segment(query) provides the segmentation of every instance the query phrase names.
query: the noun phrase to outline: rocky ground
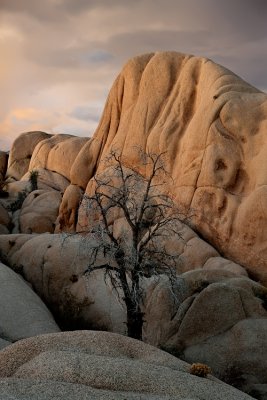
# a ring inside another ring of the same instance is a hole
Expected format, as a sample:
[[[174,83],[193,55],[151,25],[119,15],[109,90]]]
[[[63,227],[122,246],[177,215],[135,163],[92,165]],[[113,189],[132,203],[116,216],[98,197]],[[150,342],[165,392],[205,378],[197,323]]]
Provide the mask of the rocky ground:
[[[251,397],[221,382],[210,375],[205,378],[200,378],[189,373],[190,366],[186,363],[153,347],[127,337],[105,332],[80,331],[43,335],[20,341],[8,347],[0,353],[0,396],[4,399],[75,399],[146,399],[209,400],[249,400]]]

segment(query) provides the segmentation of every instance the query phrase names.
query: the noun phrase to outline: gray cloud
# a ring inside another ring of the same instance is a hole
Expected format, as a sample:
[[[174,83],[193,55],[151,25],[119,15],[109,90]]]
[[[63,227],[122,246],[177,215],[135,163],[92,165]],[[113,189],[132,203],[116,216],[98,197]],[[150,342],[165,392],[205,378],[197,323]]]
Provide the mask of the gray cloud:
[[[83,65],[92,64],[97,64],[110,61],[113,57],[109,52],[102,50],[98,50],[90,51],[90,50],[86,52],[82,52],[78,57],[78,58],[81,62]]]
[[[129,57],[146,52],[152,52],[156,50],[172,50],[201,56],[205,56],[226,67],[252,84],[261,89],[266,89],[267,85],[266,73],[267,69],[267,55],[263,50],[267,45],[267,41],[264,37],[259,40],[232,40],[228,33],[222,37],[218,31],[211,35],[209,31],[173,31],[169,30],[163,31],[153,31],[141,31],[113,36],[108,43],[108,47],[114,56],[114,59],[124,63]]]
[[[86,121],[90,121],[97,122],[99,121],[102,110],[102,108],[100,107],[90,107],[86,106],[82,105],[84,106],[78,106],[73,109],[69,114],[72,117],[79,120]]]
[[[142,53],[165,50],[174,50],[182,52],[199,53],[204,53],[210,35],[208,31],[200,31],[192,32],[188,31],[166,30],[140,30],[136,32],[127,32],[111,36],[106,42],[97,41],[84,43],[79,46],[56,49],[50,48],[44,53],[43,48],[33,47],[26,50],[28,57],[34,62],[40,65],[58,68],[81,68],[91,66],[95,68],[99,65],[103,64],[116,65],[118,70],[122,67],[121,63],[126,61],[129,58]]]
[[[124,57],[129,57],[147,52],[173,50],[183,52],[194,52],[204,50],[206,44],[209,39],[209,31],[197,31],[193,32],[189,31],[173,30],[139,30],[141,31],[124,33],[113,36],[108,43],[108,46],[114,55],[115,53],[118,58],[121,54]]]
[[[65,10],[69,13],[80,13],[86,10],[92,10],[90,9],[100,8],[122,6],[126,7],[128,6],[125,0],[112,0],[112,4],[110,0],[74,0],[76,1],[70,0],[62,0],[60,4],[60,8]],[[135,0],[136,2],[141,1],[139,0]]]
[[[216,9],[213,5],[212,9],[213,15],[216,10],[216,16],[212,19],[214,29],[218,28],[221,31],[228,35],[234,34],[234,38],[238,39],[242,41],[247,40],[256,40],[267,37],[266,19],[267,11],[267,2],[264,0],[231,0],[233,1],[216,2]]]
[[[267,29],[266,24],[267,0],[127,0],[47,0],[42,3],[36,0],[0,0],[0,32],[1,66],[7,73],[0,76],[1,89],[0,110],[0,140],[6,141],[22,130],[27,130],[33,127],[45,130],[77,133],[82,134],[92,132],[95,128],[108,91],[114,79],[128,58],[143,53],[161,50],[173,50],[208,57],[225,66],[260,89],[267,89],[266,77],[267,65]]]
[[[58,18],[57,12],[57,7],[53,0],[46,0],[44,6],[40,7],[40,3],[38,1],[30,0],[25,0],[21,1],[17,0],[12,1],[8,0],[0,0],[0,8],[1,12],[5,11],[10,13],[19,14],[26,14],[37,19],[53,21],[54,19]]]
[[[0,0],[0,10],[16,14],[21,13],[46,22],[60,22],[62,18],[70,17],[79,14],[98,8],[110,7],[110,0],[47,0],[41,3],[35,0]],[[112,0],[112,7],[125,5],[124,0]]]
[[[266,36],[266,24],[267,4],[266,0],[226,0],[222,1],[206,0],[130,0],[112,0],[112,4],[109,0],[47,0],[41,3],[35,0],[0,0],[0,10],[18,14],[25,14],[29,16],[50,23],[55,22],[60,25],[66,23],[66,18],[71,18],[76,17],[96,9],[100,9],[104,12],[109,12],[114,18],[114,11],[125,10],[128,20],[133,19],[150,22],[153,21],[161,22],[167,26],[170,24],[175,25],[183,30],[188,26],[195,27],[197,31],[200,25],[214,31],[233,33],[238,37],[258,39]],[[119,22],[123,24],[124,20]]]
[[[226,66],[241,77],[246,81],[259,88],[259,89],[267,91],[267,79],[266,75],[267,67],[267,58],[265,53],[262,49],[266,46],[265,40],[259,41],[245,42],[242,46],[237,47],[233,46],[231,50],[228,51],[228,54],[214,54],[214,61]]]
[[[79,68],[90,67],[90,65],[95,68],[102,64],[109,62],[113,57],[111,53],[101,49],[93,49],[92,46],[84,46],[86,47],[73,48],[49,49],[48,48],[47,53],[43,53],[42,49],[31,49],[26,51],[30,59],[41,66],[45,66],[51,68],[63,68],[66,70],[72,68]]]

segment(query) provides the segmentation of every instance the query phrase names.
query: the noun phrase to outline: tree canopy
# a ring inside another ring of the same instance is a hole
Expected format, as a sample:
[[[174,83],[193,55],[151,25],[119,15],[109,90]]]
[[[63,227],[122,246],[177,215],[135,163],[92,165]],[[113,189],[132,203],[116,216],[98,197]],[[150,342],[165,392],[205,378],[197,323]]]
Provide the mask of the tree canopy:
[[[102,269],[105,273],[105,278],[109,277],[113,287],[121,297],[126,306],[128,335],[138,339],[142,339],[142,328],[143,322],[142,303],[144,294],[141,283],[142,279],[163,274],[167,275],[171,281],[175,281],[176,274],[175,270],[178,260],[177,253],[168,248],[167,241],[172,236],[181,237],[177,227],[177,221],[181,218],[170,195],[164,192],[166,188],[166,180],[170,179],[164,165],[164,155],[148,154],[142,153],[142,169],[145,173],[141,174],[136,167],[127,165],[121,154],[113,150],[106,161],[105,172],[93,178],[94,182],[93,194],[87,197],[88,211],[91,226],[90,233],[95,237],[89,248],[89,261],[86,273]],[[115,221],[120,221],[121,229],[117,227]]]

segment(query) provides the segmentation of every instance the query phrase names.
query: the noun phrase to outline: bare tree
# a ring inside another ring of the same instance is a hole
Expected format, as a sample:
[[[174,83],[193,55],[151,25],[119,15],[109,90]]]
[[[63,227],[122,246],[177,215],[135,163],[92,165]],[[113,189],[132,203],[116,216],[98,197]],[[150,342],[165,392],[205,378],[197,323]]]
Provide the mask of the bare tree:
[[[127,166],[119,152],[112,151],[107,161],[109,168],[105,169],[105,173],[100,176],[95,176],[93,195],[87,197],[88,213],[92,226],[90,232],[94,237],[89,252],[90,260],[86,274],[96,270],[105,270],[105,278],[109,277],[112,285],[118,294],[123,293],[121,297],[126,306],[127,314],[127,324],[128,336],[138,339],[142,338],[143,313],[141,309],[144,294],[142,288],[142,278],[147,277],[158,276],[165,273],[171,281],[175,281],[177,261],[177,253],[167,248],[166,244],[170,237],[181,236],[176,228],[179,217],[171,197],[163,192],[168,175],[164,166],[163,155],[147,154],[142,154],[141,168],[147,172],[143,176],[135,167]],[[121,215],[124,219],[125,229],[117,233],[115,228],[114,219]]]

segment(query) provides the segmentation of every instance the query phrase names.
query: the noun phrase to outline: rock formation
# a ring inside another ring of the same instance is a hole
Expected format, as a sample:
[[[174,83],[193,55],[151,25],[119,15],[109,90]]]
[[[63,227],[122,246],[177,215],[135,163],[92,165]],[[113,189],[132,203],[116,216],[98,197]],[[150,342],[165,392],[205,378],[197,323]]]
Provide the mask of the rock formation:
[[[185,211],[192,212],[195,229],[220,251],[233,260],[246,266],[255,278],[267,282],[266,267],[267,255],[266,218],[265,171],[267,96],[249,85],[231,72],[207,59],[174,53],[156,53],[134,58],[128,62],[115,82],[110,92],[102,118],[93,139],[84,146],[76,159],[71,172],[71,183],[90,191],[90,179],[95,172],[99,173],[103,167],[100,160],[105,158],[112,148],[120,149],[127,162],[138,164],[137,153],[133,150],[136,146],[146,151],[158,153],[166,152],[168,167],[174,181],[174,191],[178,204],[183,205]],[[84,174],[80,173],[82,165],[88,165]]]
[[[44,140],[36,146],[32,155],[31,160],[29,167],[30,170],[38,170],[39,168],[43,168],[60,174],[69,180],[70,180],[70,174],[72,166],[82,147],[88,142],[87,138],[74,137],[70,135],[55,135],[45,140]],[[80,173],[84,173],[81,170]]]
[[[143,328],[144,339],[149,343],[167,350],[190,362],[200,361],[208,364],[217,376],[262,400],[266,394],[266,377],[267,291],[263,285],[267,286],[267,223],[266,171],[267,95],[254,88],[226,69],[207,59],[173,52],[148,54],[130,59],[112,86],[99,126],[92,138],[80,138],[69,135],[52,135],[41,132],[29,132],[17,137],[8,156],[0,152],[0,178],[5,178],[4,189],[8,191],[9,197],[0,199],[0,244],[1,260],[25,278],[53,312],[63,328],[83,327],[87,329],[107,330],[125,334],[125,310],[108,281],[104,281],[103,270],[88,276],[85,272],[88,266],[87,249],[93,239],[84,233],[91,222],[86,216],[87,198],[94,190],[93,177],[107,174],[107,158],[112,150],[120,152],[124,161],[145,175],[147,171],[140,158],[142,152],[164,154],[164,161],[171,178],[165,188],[173,197],[186,222],[180,224],[181,240],[174,242],[170,236],[168,244],[179,256],[177,267],[177,291],[175,300],[163,276],[156,282],[145,278],[142,283],[146,295],[143,310],[146,316]],[[49,391],[46,381],[49,370],[42,369],[42,363],[50,366],[57,355],[65,364],[64,355],[50,352],[50,339],[34,339],[9,349],[21,349],[29,343],[35,347],[44,340],[48,350],[18,366],[18,374],[1,382],[8,396],[16,396],[17,378],[24,381],[25,388],[34,385]],[[90,395],[110,398],[107,392],[96,392],[95,388],[88,389],[66,379],[63,383],[53,383],[55,392],[77,390],[83,399]],[[114,213],[113,228],[120,236],[125,224],[125,219]],[[41,380],[37,383],[25,378],[26,374],[40,365]],[[17,337],[1,336],[0,346],[7,346],[11,341],[33,335],[26,333]],[[157,385],[156,391],[146,394],[144,398],[162,398],[162,393]],[[167,392],[166,398],[189,398],[186,392],[175,394]],[[32,187],[31,176],[32,171],[38,174],[37,189]],[[132,399],[142,395],[131,393],[131,387],[121,389]],[[213,399],[220,398],[221,392],[216,388]],[[82,355],[78,362],[85,363]],[[66,338],[72,338],[71,334],[64,334]],[[230,399],[232,394],[223,396]]]
[[[265,227],[266,223],[265,164],[267,99],[266,95],[254,88],[226,69],[204,58],[169,52],[165,53],[153,53],[134,58],[128,62],[116,80],[111,90],[97,131],[91,140],[59,135],[51,137],[39,132],[25,135],[16,140],[11,151],[7,175],[18,179],[23,175],[28,164],[30,169],[47,169],[60,174],[70,181],[72,189],[65,192],[60,210],[61,229],[73,230],[76,226],[73,220],[78,211],[81,188],[89,193],[91,189],[90,180],[95,173],[100,173],[104,167],[102,161],[113,148],[120,150],[127,161],[138,165],[138,152],[134,151],[137,147],[146,151],[158,153],[166,152],[166,164],[173,178],[173,191],[178,204],[193,217],[192,222],[196,230],[217,249],[232,260],[246,266],[252,276],[266,283],[267,240]],[[22,148],[28,148],[26,141],[31,139],[30,154],[20,154]],[[24,167],[14,167],[22,163]]]
[[[18,274],[14,273],[11,269],[0,263],[0,328],[0,348],[7,346],[10,342],[14,342],[21,339],[45,333],[59,332],[59,329],[54,320],[50,312],[41,300],[33,291],[29,286]]]
[[[266,337],[267,331],[267,289],[248,278],[246,272],[243,268],[220,257],[216,251],[202,240],[186,225],[181,225],[181,243],[176,244],[181,253],[175,294],[164,277],[154,280],[145,278],[143,285],[146,296],[143,308],[145,322],[143,328],[143,338],[146,342],[166,350],[190,362],[200,361],[210,365],[216,376],[250,393],[254,393],[267,379],[266,373],[267,369],[266,359],[267,347]],[[88,329],[100,329],[126,334],[126,312],[122,302],[120,302],[109,280],[105,280],[103,271],[96,271],[89,275],[85,274],[88,263],[87,249],[93,239],[89,236],[52,234],[40,235],[2,235],[0,245],[2,256],[8,265],[20,272],[49,307],[64,328],[82,327]]]
[[[51,135],[44,132],[35,131],[37,132],[27,132],[19,136],[14,142],[11,149],[8,162],[8,168],[6,172],[6,176],[18,180],[28,171],[32,154],[35,148],[39,142],[51,137]]]
[[[38,233],[49,232],[53,233],[55,229],[55,222],[57,218],[58,212],[62,197],[58,191],[54,190],[50,191],[40,190],[36,190],[29,194],[23,203],[21,210],[19,219],[20,227],[20,231],[23,233],[31,233],[33,232]]]
[[[63,316],[70,313],[69,305],[71,297],[73,310],[78,307],[79,311],[78,318],[83,320],[84,325],[88,328],[93,326],[98,329],[105,329],[125,334],[125,315],[122,305],[116,301],[117,297],[109,285],[105,284],[102,271],[97,271],[90,276],[84,275],[88,265],[88,248],[91,244],[92,240],[91,236],[77,235],[48,234],[38,235],[12,234],[12,235],[1,235],[0,248],[2,259],[13,269],[20,272],[27,281],[31,283],[34,289],[56,313]],[[220,270],[231,273],[235,276],[246,277],[247,273],[244,268],[219,256],[217,251],[198,237],[187,225],[180,223],[181,240],[173,244],[170,239],[170,245],[175,246],[180,258],[177,267],[178,274],[195,269],[202,268],[206,271]]]
[[[166,350],[189,362],[201,362],[209,365],[216,376],[250,394],[261,392],[261,387],[267,382],[267,365],[266,361],[267,347],[266,337],[267,333],[267,289],[251,280],[245,277],[235,275],[229,271],[201,269],[187,272],[179,276],[174,298],[169,283],[165,281],[152,283],[148,286],[144,308],[145,316],[145,322],[143,330],[143,339],[149,343]]]
[[[21,341],[3,350],[0,354],[0,397],[7,399],[23,399],[26,392],[28,399],[35,399],[37,392],[39,400],[54,399],[69,399],[82,400],[86,399],[157,400],[161,399],[172,400],[201,400],[248,400],[253,398],[225,384],[209,375],[205,378],[190,375],[188,364],[153,347],[129,338],[105,332],[80,331],[46,335],[39,336]]]
[[[2,235],[0,242],[2,257],[14,270],[20,272],[23,276],[32,286],[37,293],[46,303],[65,327],[82,326],[87,328],[103,329],[121,333],[125,333],[125,313],[121,304],[118,300],[110,285],[106,285],[101,271],[97,272],[89,277],[84,275],[88,264],[87,246],[90,245],[90,239],[77,236],[67,236],[46,234],[40,235]]]

